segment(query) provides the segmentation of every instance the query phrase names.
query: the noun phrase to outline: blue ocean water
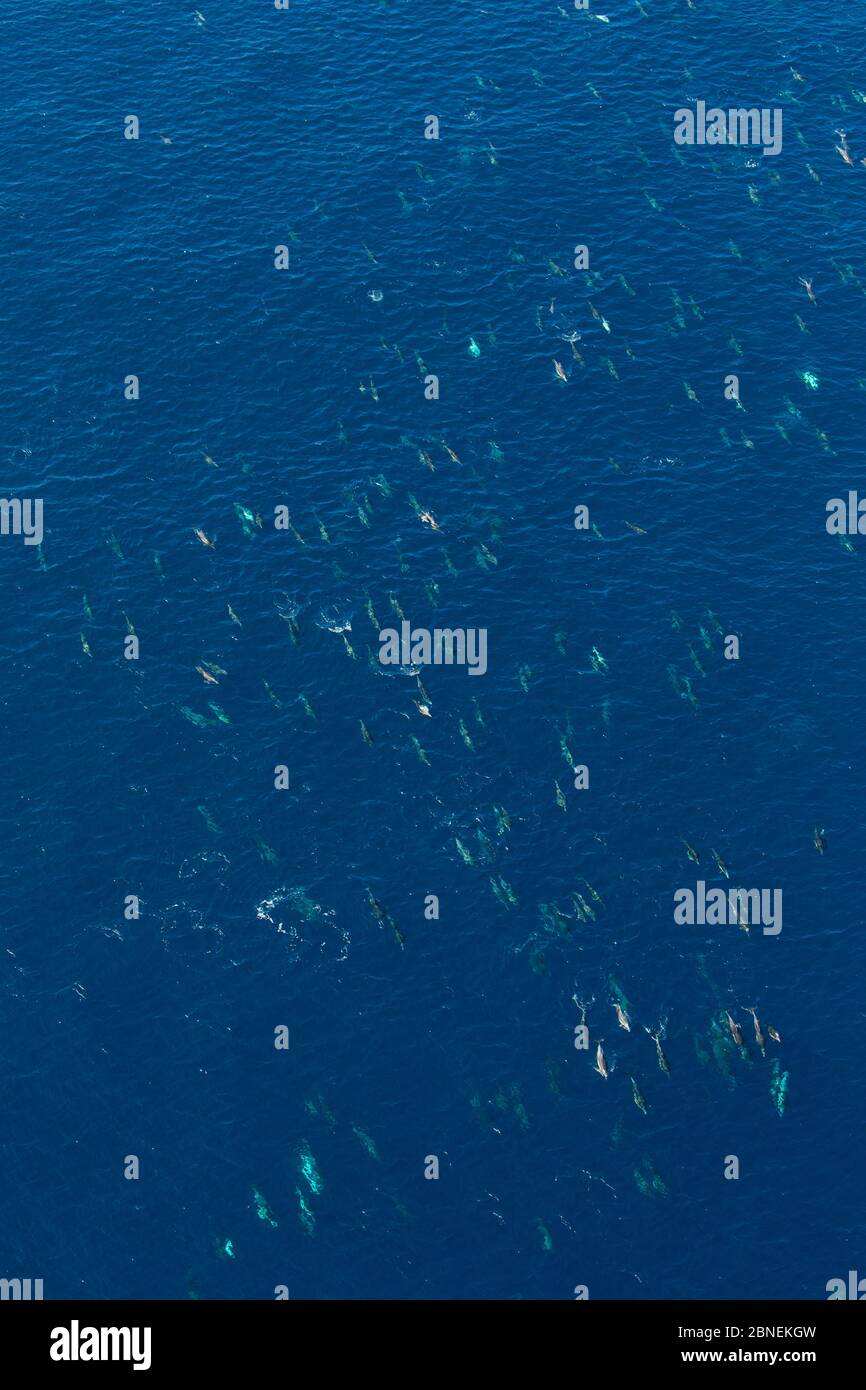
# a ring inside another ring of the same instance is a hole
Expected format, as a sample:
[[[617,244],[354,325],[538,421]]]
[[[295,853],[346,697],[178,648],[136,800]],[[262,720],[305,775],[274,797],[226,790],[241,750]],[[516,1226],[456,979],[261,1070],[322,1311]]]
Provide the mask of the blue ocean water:
[[[297,1299],[569,1299],[584,1284],[591,1298],[813,1298],[863,1260],[862,941],[862,539],[827,535],[825,502],[861,484],[864,428],[863,4],[821,8],[772,0],[599,0],[587,14],[568,4],[337,3],[104,3],[2,16],[3,496],[44,498],[43,546],[3,535],[3,1061],[0,1070],[0,1276],[44,1278],[46,1298],[270,1299],[281,1284]],[[487,629],[488,672],[436,667],[418,676],[380,666],[378,633],[401,613],[417,625]],[[672,113],[697,101],[784,110],[783,152],[676,147]],[[675,925],[672,894],[697,881],[783,890],[783,931]],[[586,1002],[591,1050],[575,1049],[576,997]],[[729,1008],[744,1032],[743,1051],[713,1028]],[[790,1076],[783,1115],[770,1094],[775,1063]],[[748,1007],[783,1040],[756,1047]],[[665,1021],[666,1077],[645,1031]],[[739,375],[743,412],[722,394],[727,374]],[[610,1000],[618,987],[633,1026],[620,1030]],[[562,744],[591,780],[577,791]],[[740,660],[724,659],[723,635],[739,635]],[[273,528],[278,505],[288,506],[295,532]],[[589,246],[590,272],[574,269],[575,245]],[[371,894],[405,938],[376,921]],[[611,1075],[591,1068],[600,1039]],[[596,529],[573,527],[581,503]]]

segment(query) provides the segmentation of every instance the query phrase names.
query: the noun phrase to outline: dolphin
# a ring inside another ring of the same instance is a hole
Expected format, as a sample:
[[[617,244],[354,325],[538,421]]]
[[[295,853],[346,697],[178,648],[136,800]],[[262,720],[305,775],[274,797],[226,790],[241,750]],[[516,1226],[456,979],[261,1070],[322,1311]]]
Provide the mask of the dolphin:
[[[627,1031],[631,1030],[630,1021],[619,1002],[613,1001],[613,1006],[615,1010],[618,1022],[620,1027]]]
[[[817,303],[816,297],[813,290],[813,281],[802,277],[798,277],[799,283],[804,287],[811,303]]]
[[[633,1077],[631,1077],[634,1104],[642,1113],[647,1114],[647,1104]]]
[[[648,1027],[644,1025],[645,1030],[654,1041],[656,1048],[658,1064],[662,1072],[669,1076],[671,1075],[671,1069],[665,1054],[661,1046],[660,1038],[663,1032],[663,1026],[661,1023],[658,1029],[655,1033]]]
[[[726,878],[729,878],[729,872],[727,866],[715,850],[713,848],[711,852],[719,870]]]
[[[744,1047],[742,1035],[739,1026],[732,1017],[729,1011],[726,1011],[726,1017],[729,1028],[734,1041],[738,1047]]]
[[[763,1055],[765,1041],[759,1020],[757,1016],[756,1009],[748,1007],[746,1011],[751,1013],[753,1017],[755,1040]]]

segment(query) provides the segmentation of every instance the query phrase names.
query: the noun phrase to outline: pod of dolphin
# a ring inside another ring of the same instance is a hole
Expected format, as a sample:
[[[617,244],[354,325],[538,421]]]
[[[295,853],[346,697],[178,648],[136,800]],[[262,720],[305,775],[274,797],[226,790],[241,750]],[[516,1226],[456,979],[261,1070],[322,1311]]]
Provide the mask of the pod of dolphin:
[[[471,565],[494,574],[505,544],[502,518],[491,509],[468,540],[454,517],[435,510],[429,494],[444,475],[456,484],[507,463],[507,453],[486,424],[484,446],[433,432],[400,438],[399,481],[382,473],[363,477],[345,494],[340,513],[326,525],[318,513],[285,513],[282,531],[300,555],[325,556],[336,581],[344,582],[346,550],[374,536],[381,511],[396,495],[407,523],[426,532],[438,568],[425,579],[431,608],[438,604],[440,585]],[[621,333],[620,323],[641,292],[621,272],[606,278],[596,270],[571,275],[551,257],[535,280],[525,314],[543,340],[544,380],[561,401],[599,369],[616,382],[636,355]],[[597,1076],[616,1087],[620,1071],[628,1077],[633,1106],[644,1117],[653,1108],[654,1073],[646,1074],[649,1036],[663,1083],[677,1084],[666,1050],[667,1020],[636,1026],[624,995],[614,984],[602,1013],[618,1041],[615,1049],[586,1022],[592,1004],[574,998],[593,1040],[586,1053]],[[482,705],[473,694],[461,711],[440,712],[418,669],[400,669],[406,681],[380,687],[404,705],[396,713],[410,725],[402,744],[421,777],[433,764],[432,742],[437,721],[471,758],[484,751],[490,732]],[[455,862],[482,875],[490,908],[504,923],[525,911],[516,887],[502,872],[503,848],[522,816],[497,802],[465,824],[448,828]],[[699,716],[701,690],[708,690],[726,629],[713,610],[705,608],[688,621],[671,611],[670,624],[678,655],[667,667],[671,703],[686,721]],[[406,621],[400,595],[384,585],[380,592],[355,594],[344,611],[323,610],[313,622],[344,658],[383,678],[374,641],[384,612]],[[214,738],[234,722],[222,704],[205,697],[220,692],[231,710],[231,660],[224,633],[215,633],[189,672],[190,693],[175,711],[201,735]],[[696,1040],[696,1053],[730,1076],[730,1058],[764,1057],[783,1042],[775,1026],[759,1018],[758,1006],[731,1004],[708,1020],[707,1037]],[[530,966],[539,974],[545,967],[545,945],[595,921],[603,907],[601,895],[584,879],[568,901],[536,903],[541,929],[530,938]],[[395,364],[426,379],[430,366],[414,343],[382,341],[378,365],[366,365],[356,388],[364,410],[387,416],[389,375]],[[575,734],[569,714],[550,736],[550,771],[545,774],[550,813],[570,814],[569,777],[579,772]],[[316,1232],[316,1201],[326,1187],[306,1140],[295,1153],[297,1219],[308,1236]],[[411,945],[412,929],[397,922],[389,907],[365,883],[358,890],[358,905],[391,948]],[[302,689],[289,694],[271,671],[259,674],[262,701],[321,728],[320,713]],[[187,534],[203,565],[220,565],[223,516],[189,517]],[[274,603],[274,622],[296,649],[308,641],[310,604],[283,594]],[[801,275],[791,285],[791,321],[805,342],[821,302],[814,275]],[[810,429],[823,451],[833,452],[828,434],[786,395],[768,425],[788,444],[792,428]],[[663,328],[674,340],[706,317],[696,300],[671,287]],[[352,726],[372,760],[382,756],[388,722],[374,703]],[[495,329],[478,327],[459,338],[461,358],[470,372],[480,371],[496,341]],[[589,637],[581,648],[577,672],[602,691],[616,653],[605,655]],[[395,204],[406,217],[428,201],[437,176],[416,162],[412,196],[397,189]],[[238,500],[229,521],[248,544],[255,544],[271,518]],[[498,1092],[493,1107],[525,1129],[530,1122],[518,1088]],[[775,1055],[769,1065],[769,1095],[780,1116],[786,1111],[788,1076]],[[603,525],[617,528],[617,542],[646,545],[652,526],[622,517]],[[460,150],[460,162],[499,168],[501,152],[489,142]],[[221,594],[224,632],[242,629],[247,614],[227,590]],[[652,1195],[668,1189],[646,1159],[634,1175],[639,1191]],[[849,169],[866,164],[840,125],[834,150]],[[511,672],[514,700],[533,692],[534,672],[523,662]],[[693,383],[682,377],[675,390],[684,409],[700,411],[705,405]],[[809,402],[820,397],[821,378],[810,363],[797,372]],[[305,1112],[335,1130],[337,1122],[320,1094],[307,1100]],[[845,291],[866,293],[866,287],[849,264],[832,263]],[[510,250],[507,285],[513,290],[528,271],[523,251]],[[265,1197],[254,1187],[251,1203],[259,1220],[274,1228],[279,1223]],[[740,428],[737,442],[724,426],[718,431],[726,448],[755,449],[755,439]],[[598,706],[605,735],[616,728],[616,705],[604,694]],[[371,1136],[352,1123],[348,1128],[369,1159],[380,1161]],[[209,835],[224,834],[219,817],[202,803],[196,808]],[[794,107],[804,75],[791,66],[791,84],[780,95]],[[607,545],[613,538],[594,520],[586,533],[586,544]],[[381,270],[383,252],[362,242],[362,249],[372,276]],[[254,846],[264,862],[278,863],[278,851],[255,833]],[[602,299],[615,284],[625,299],[620,315]],[[376,284],[365,293],[373,315],[386,296]],[[550,638],[561,657],[568,653],[568,634],[557,629]],[[729,349],[737,359],[745,354],[740,337],[726,328]],[[200,450],[203,468],[222,471],[226,462]],[[333,430],[338,446],[353,447],[342,419]],[[824,827],[814,826],[814,848],[823,856],[827,846]],[[579,18],[606,26],[612,19],[590,8]],[[161,583],[169,582],[162,555],[154,553],[152,562]],[[474,77],[480,93],[502,91],[490,78]],[[664,210],[654,191],[643,189],[650,213]],[[719,874],[728,879],[727,864],[714,847],[710,852]],[[118,560],[125,556],[113,531],[105,540]],[[647,171],[652,163],[638,142],[633,155]],[[699,851],[682,839],[688,862],[700,863]],[[540,1219],[537,1226],[545,1249],[551,1248],[550,1232]],[[79,633],[83,656],[95,656],[86,632]],[[86,625],[95,621],[86,593],[81,602]],[[362,636],[352,625],[355,609],[366,615]],[[233,1242],[220,1238],[219,1253],[233,1259]],[[760,207],[761,191],[747,184],[750,205]],[[600,105],[606,99],[592,81],[585,88]],[[794,139],[808,152],[807,136],[794,124]],[[726,250],[739,262],[743,253],[732,239]],[[561,303],[577,287],[577,302],[566,310]],[[852,89],[849,99],[866,105],[866,93]],[[805,163],[811,181],[822,184],[820,172]],[[411,568],[393,541],[402,572]],[[469,1102],[477,1114],[484,1108],[476,1093]],[[544,74],[530,69],[535,85],[544,85]],[[738,422],[750,409],[737,399]],[[849,109],[842,97],[833,98],[842,115]],[[628,1048],[629,1063],[620,1067],[619,1052]],[[610,458],[612,471],[624,472],[624,464]],[[706,155],[709,168],[719,170],[715,155]],[[778,186],[782,175],[769,173],[770,186]],[[293,228],[287,239],[303,244]],[[445,320],[442,336],[454,338]],[[136,631],[123,614],[128,635]]]

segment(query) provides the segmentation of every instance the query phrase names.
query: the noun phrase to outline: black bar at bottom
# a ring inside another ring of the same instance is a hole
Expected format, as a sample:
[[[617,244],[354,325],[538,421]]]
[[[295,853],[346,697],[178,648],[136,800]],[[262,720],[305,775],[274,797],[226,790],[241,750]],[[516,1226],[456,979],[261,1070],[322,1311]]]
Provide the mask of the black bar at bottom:
[[[425,1380],[441,1365],[443,1375],[483,1368],[486,1377],[501,1364],[513,1374],[524,1362],[535,1378],[554,1373],[550,1353],[564,1354],[576,1374],[606,1365],[611,1372],[641,1374],[714,1364],[730,1367],[806,1365],[827,1373],[856,1366],[864,1325],[858,1312],[840,1302],[528,1302],[312,1302],[292,1300],[268,1302],[0,1302],[0,1338],[4,1367],[62,1375],[98,1375],[101,1369],[155,1377],[182,1372],[268,1375],[282,1367],[287,1374],[350,1367],[355,1375],[385,1366],[405,1375],[423,1370]]]

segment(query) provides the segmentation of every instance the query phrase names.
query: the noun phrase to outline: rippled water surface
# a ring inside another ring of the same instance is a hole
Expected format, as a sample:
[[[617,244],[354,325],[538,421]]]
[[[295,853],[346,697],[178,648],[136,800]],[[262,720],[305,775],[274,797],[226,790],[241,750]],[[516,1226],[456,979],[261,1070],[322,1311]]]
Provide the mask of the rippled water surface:
[[[606,0],[607,22],[550,0],[513,4],[202,3],[201,11],[160,2],[11,11],[2,17],[2,493],[44,499],[43,546],[1,537],[4,856],[0,1172],[0,1275],[44,1278],[46,1297],[270,1298],[284,1284],[293,1298],[568,1299],[580,1283],[596,1298],[814,1298],[862,1260],[862,539],[827,535],[825,502],[863,484],[866,128],[861,5]],[[783,151],[676,147],[672,113],[697,101],[784,110]],[[416,626],[487,629],[488,672],[382,667],[377,634],[404,616]],[[783,931],[674,924],[673,892],[705,883],[783,890]],[[591,1051],[575,1049],[576,997],[587,1005]],[[739,375],[742,411],[723,395],[727,374]],[[729,1008],[744,1033],[738,1050],[721,1015]],[[590,768],[590,789],[576,791],[571,763]],[[664,1075],[648,1034],[663,1024]],[[589,246],[590,273],[573,268],[578,244]],[[591,1069],[601,1040],[610,1077]]]

